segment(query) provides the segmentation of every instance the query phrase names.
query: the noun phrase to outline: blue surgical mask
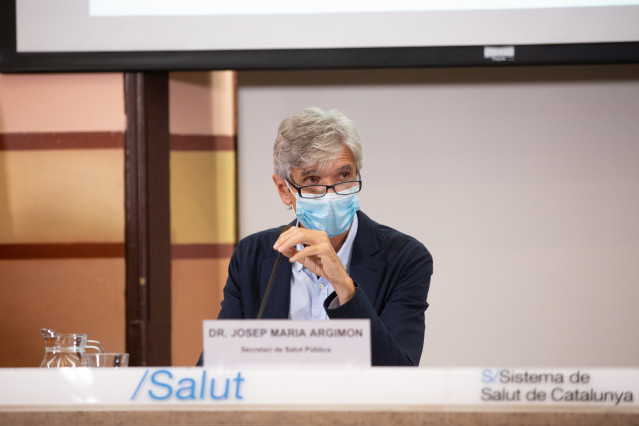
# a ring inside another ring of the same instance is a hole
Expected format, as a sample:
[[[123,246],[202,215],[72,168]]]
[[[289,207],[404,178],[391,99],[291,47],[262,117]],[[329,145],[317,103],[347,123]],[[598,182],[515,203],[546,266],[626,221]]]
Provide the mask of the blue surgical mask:
[[[320,198],[302,198],[295,192],[291,191],[296,199],[296,218],[308,229],[319,230],[327,233],[328,237],[333,237],[341,234],[347,231],[351,225],[355,214],[360,208],[359,200],[357,193],[349,195],[341,195],[334,193],[328,193],[324,196]]]

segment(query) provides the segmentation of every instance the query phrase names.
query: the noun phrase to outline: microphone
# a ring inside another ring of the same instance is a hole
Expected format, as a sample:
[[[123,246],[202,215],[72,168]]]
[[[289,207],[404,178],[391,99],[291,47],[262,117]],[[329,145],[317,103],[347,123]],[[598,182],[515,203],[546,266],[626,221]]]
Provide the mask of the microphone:
[[[262,319],[263,312],[270,294],[274,279],[282,256],[282,252],[279,252],[274,266],[267,285],[263,299],[261,303],[257,317],[257,319]],[[292,227],[292,225],[286,225],[280,233],[280,235]]]

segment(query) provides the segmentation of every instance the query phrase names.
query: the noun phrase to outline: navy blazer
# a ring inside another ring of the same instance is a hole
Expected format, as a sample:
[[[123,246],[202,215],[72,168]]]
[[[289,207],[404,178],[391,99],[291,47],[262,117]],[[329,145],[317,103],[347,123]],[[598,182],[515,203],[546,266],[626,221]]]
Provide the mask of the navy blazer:
[[[327,309],[329,318],[369,318],[371,323],[372,365],[379,366],[418,365],[422,353],[425,328],[424,313],[428,306],[427,298],[432,270],[432,257],[423,244],[409,236],[375,222],[358,210],[358,229],[354,242],[349,274],[358,287],[353,299],[335,309]],[[260,305],[278,253],[272,247],[284,227],[278,227],[247,236],[239,242],[230,261],[222,307],[217,319],[253,319],[257,317]],[[291,266],[284,257],[277,272],[267,304],[262,318],[281,319],[289,317]],[[325,309],[336,296],[334,291],[324,302]]]

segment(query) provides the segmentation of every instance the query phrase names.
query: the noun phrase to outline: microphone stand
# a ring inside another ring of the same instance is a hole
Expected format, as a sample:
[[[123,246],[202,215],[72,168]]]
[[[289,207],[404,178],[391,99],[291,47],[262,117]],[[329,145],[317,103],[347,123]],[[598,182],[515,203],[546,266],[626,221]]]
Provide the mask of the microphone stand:
[[[278,255],[267,285],[264,296],[262,301],[258,312],[257,319],[261,319],[272,288],[273,283],[282,255],[281,251]],[[286,231],[291,228],[291,225],[286,225],[281,232],[280,235]]]

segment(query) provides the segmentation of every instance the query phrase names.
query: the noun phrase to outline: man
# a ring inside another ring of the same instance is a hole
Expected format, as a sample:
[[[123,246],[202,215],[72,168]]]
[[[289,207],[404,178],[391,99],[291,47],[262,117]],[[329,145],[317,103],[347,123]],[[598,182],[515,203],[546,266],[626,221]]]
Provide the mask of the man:
[[[294,210],[297,218],[290,229],[282,232],[283,227],[263,231],[245,238],[240,241],[231,259],[219,319],[256,318],[276,257],[281,252],[291,263],[279,268],[262,318],[316,319],[369,318],[371,323],[372,364],[385,366],[418,365],[422,352],[425,326],[424,315],[432,268],[432,258],[424,246],[413,238],[375,222],[359,210],[358,193],[361,189],[362,150],[358,134],[351,121],[339,112],[308,108],[286,119],[280,124],[274,147],[274,173],[272,178],[282,202]],[[396,188],[401,191],[401,181]]]

